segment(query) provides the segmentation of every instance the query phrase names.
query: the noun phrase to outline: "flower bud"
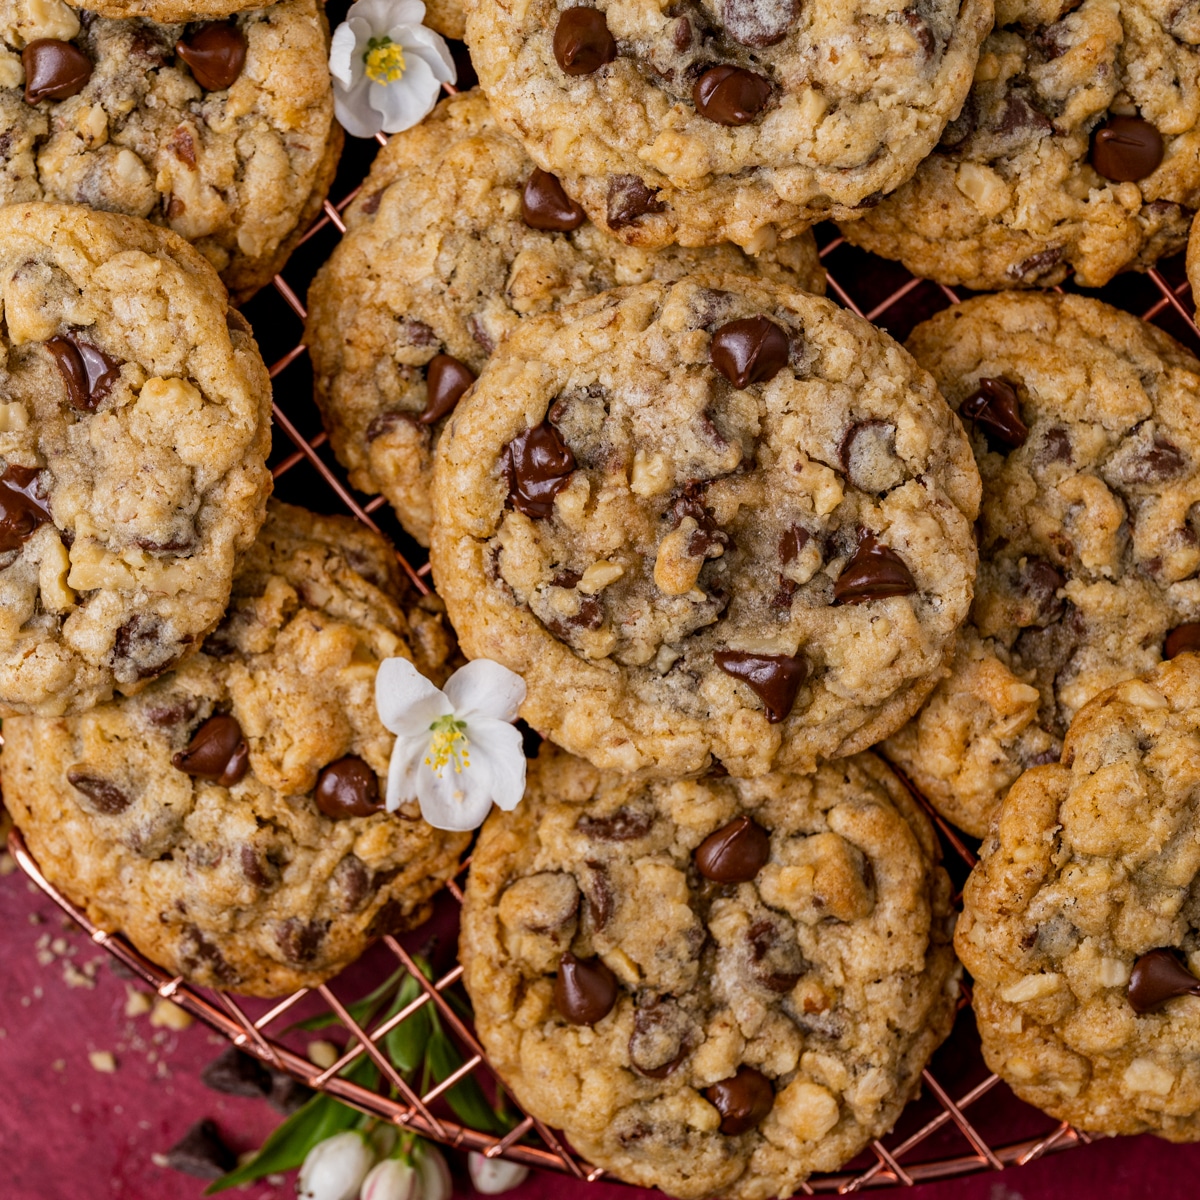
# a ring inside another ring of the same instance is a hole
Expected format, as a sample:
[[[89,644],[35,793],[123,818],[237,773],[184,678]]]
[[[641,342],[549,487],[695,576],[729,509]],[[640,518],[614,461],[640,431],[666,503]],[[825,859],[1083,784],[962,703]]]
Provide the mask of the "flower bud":
[[[434,1146],[428,1143],[418,1142],[414,1150],[414,1164],[417,1175],[419,1200],[452,1200],[453,1184],[449,1169],[443,1156]]]
[[[375,1155],[362,1132],[351,1130],[338,1134],[319,1143],[309,1152],[301,1168],[297,1185],[297,1195],[303,1200],[355,1200],[360,1186],[371,1167]]]
[[[470,1176],[475,1189],[482,1194],[493,1195],[508,1191],[522,1183],[529,1174],[529,1170],[526,1166],[498,1158],[488,1158],[479,1152],[470,1152],[468,1159],[468,1167]]]
[[[360,1200],[424,1200],[418,1188],[418,1179],[413,1167],[403,1160],[393,1158],[384,1160],[371,1169],[361,1187]]]

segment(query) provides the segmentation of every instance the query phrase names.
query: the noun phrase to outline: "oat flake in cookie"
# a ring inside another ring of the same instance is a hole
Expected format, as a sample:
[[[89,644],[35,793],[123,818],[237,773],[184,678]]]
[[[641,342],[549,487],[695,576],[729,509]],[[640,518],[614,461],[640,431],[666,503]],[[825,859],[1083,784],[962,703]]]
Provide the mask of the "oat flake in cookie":
[[[666,776],[702,770],[716,757],[734,775],[759,775],[773,766],[808,769],[817,757],[855,753],[897,729],[934,686],[969,607],[977,559],[971,523],[977,512],[979,480],[964,433],[927,375],[891,338],[830,302],[776,282],[716,275],[615,290],[524,323],[497,352],[455,413],[438,447],[431,563],[467,656],[493,658],[524,676],[529,690],[521,714],[540,732],[607,769],[651,768]]]
[[[691,0],[670,6],[615,0],[589,7],[564,0],[537,0],[519,5],[503,0],[479,0],[468,12],[467,38],[480,79],[500,118],[542,168],[556,173],[596,223],[635,245],[706,244],[728,239],[758,250],[829,215],[847,217],[904,181],[933,147],[967,94],[982,39],[992,23],[992,0],[882,0]]]
[[[1021,1098],[1083,1129],[1106,1134],[1156,1133],[1173,1141],[1200,1140],[1200,853],[1197,848],[1200,784],[1200,656],[1187,653],[1103,693],[1081,710],[1067,734],[1062,762],[1029,770],[1010,790],[964,893],[964,910],[955,935],[956,950],[975,978],[974,1007],[986,1059]]]
[[[191,242],[213,263],[238,303],[272,278],[320,207],[335,172],[342,131],[334,120],[332,90],[327,63],[329,36],[323,8],[313,0],[288,0],[225,20],[162,24],[138,18],[111,19],[52,0],[0,0],[0,203],[48,199],[141,217],[170,228]]]
[[[199,984],[259,995],[274,995],[317,984],[357,958],[374,937],[417,924],[429,913],[428,901],[454,872],[469,836],[437,832],[420,819],[415,802],[390,815],[380,810],[393,738],[377,720],[373,688],[378,663],[389,656],[405,656],[441,685],[452,645],[437,600],[419,600],[408,588],[386,541],[347,518],[327,518],[275,503],[258,540],[241,562],[227,618],[195,657],[133,698],[117,700],[70,719],[6,719],[2,767],[4,796],[44,873],[103,928],[123,930],[147,957]]]
[[[609,288],[653,279],[671,280],[700,268],[758,272],[822,292],[825,281],[811,233],[779,242],[773,251],[752,259],[733,245],[691,250],[669,247],[656,252],[627,246],[604,234],[497,124],[482,93],[474,91],[444,100],[421,125],[389,139],[345,219],[349,230],[309,290],[307,338],[314,366],[315,392],[335,450],[360,491],[385,493],[409,533],[427,545],[433,510],[430,492],[434,449],[450,412],[499,343],[526,317]]]
[[[979,531],[980,566],[971,618],[963,630],[951,673],[912,721],[886,743],[885,752],[945,815],[975,836],[982,836],[1004,792],[1026,767],[1057,760],[1062,738],[1075,713],[1097,693],[1200,641],[1200,362],[1155,327],[1090,298],[1031,294],[980,297],[944,311],[914,330],[907,347],[934,378],[968,430],[984,482]]]
[[[527,797],[515,811],[489,818],[472,858],[459,949],[478,1031],[492,1065],[526,1111],[564,1132],[578,1152],[621,1179],[681,1196],[755,1200],[792,1194],[810,1172],[834,1170],[889,1129],[916,1089],[922,1068],[950,1029],[956,1007],[958,970],[951,948],[950,888],[929,823],[893,773],[874,755],[852,756],[804,777],[775,772],[750,781],[721,778],[652,782],[605,774],[547,745],[530,768]]]
[[[269,447],[270,382],[247,322],[227,308],[227,293],[209,264],[178,236],[140,220],[68,206],[29,204],[0,208],[0,658],[0,714],[79,712],[119,690],[130,694],[189,654],[218,622],[229,598],[235,555],[249,546],[261,524],[271,481],[264,464]]]
[[[1001,0],[996,7],[996,28],[984,43],[971,92],[960,114],[911,180],[842,231],[849,240],[943,283],[986,289],[1054,285],[1073,275],[1080,285],[1100,287],[1123,269],[1146,269],[1183,247],[1194,210],[1200,205],[1200,12],[1193,3],[1122,0]]]

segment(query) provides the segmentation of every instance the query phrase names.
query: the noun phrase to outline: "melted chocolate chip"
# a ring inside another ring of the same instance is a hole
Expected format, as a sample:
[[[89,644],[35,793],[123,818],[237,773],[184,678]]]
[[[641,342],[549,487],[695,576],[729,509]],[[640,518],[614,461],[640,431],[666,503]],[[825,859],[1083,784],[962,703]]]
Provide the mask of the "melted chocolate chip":
[[[635,175],[617,175],[610,178],[606,201],[606,219],[611,229],[619,229],[637,220],[642,216],[666,211],[665,203],[657,199],[657,190],[647,186],[643,179]]]
[[[427,396],[426,404],[417,420],[422,424],[432,424],[449,414],[476,379],[475,374],[458,359],[446,354],[438,354],[430,361],[426,370]]]
[[[509,484],[509,498],[516,509],[533,520],[547,519],[553,515],[554,499],[568,484],[576,466],[574,455],[554,426],[547,421],[515,437],[507,446],[504,453]]]
[[[1126,116],[1113,116],[1094,133],[1091,150],[1091,164],[1100,175],[1114,182],[1134,182],[1147,178],[1158,168],[1164,158],[1164,143],[1161,135],[1155,126],[1140,117]]]
[[[1138,457],[1127,463],[1122,474],[1125,483],[1161,483],[1180,474],[1187,468],[1187,459],[1179,448],[1161,435],[1156,435],[1151,445]]]
[[[18,550],[39,526],[52,520],[45,501],[38,492],[39,469],[10,464],[0,476],[0,553]]]
[[[1018,397],[1014,388],[1004,380],[992,378],[981,378],[976,389],[960,406],[959,414],[962,419],[971,421],[981,428],[991,448],[1006,453],[1025,444],[1030,431],[1022,420]]]
[[[1007,268],[1006,274],[1009,278],[1027,284],[1033,284],[1049,275],[1062,259],[1063,247],[1048,247]]]
[[[908,595],[917,591],[916,583],[906,565],[896,552],[876,539],[873,534],[867,534],[861,540],[853,556],[834,583],[834,602],[838,604],[856,604],[890,597]]]
[[[773,1086],[768,1078],[756,1069],[742,1065],[734,1076],[718,1082],[705,1090],[704,1096],[721,1114],[720,1131],[729,1136],[737,1136],[758,1126],[771,1110],[775,1099]]]
[[[278,866],[268,858],[262,857],[253,845],[242,845],[239,857],[242,873],[248,882],[258,889],[265,891],[270,890],[279,883],[280,873]]]
[[[809,667],[803,656],[769,655],[730,650],[717,650],[712,657],[721,670],[747,684],[763,703],[769,723],[777,723],[785,719],[790,713],[801,685],[808,676]]]
[[[1131,1007],[1140,1015],[1154,1011],[1171,999],[1186,995],[1200,996],[1200,981],[1184,966],[1170,949],[1161,948],[1150,951],[1138,958],[1132,970],[1127,987],[1127,996]]]
[[[788,937],[770,920],[758,921],[748,929],[746,934],[755,968],[754,972],[757,980],[764,988],[777,994],[784,994],[792,990],[803,974],[805,964],[793,937]]]
[[[778,552],[781,563],[786,565],[795,560],[811,539],[811,533],[802,526],[794,525],[780,535],[778,546]]]
[[[25,46],[22,52],[22,64],[25,76],[25,101],[32,105],[44,99],[62,100],[78,94],[87,84],[94,68],[86,55],[71,43],[54,39],[36,39]]]
[[[560,15],[553,36],[553,52],[560,69],[569,76],[579,76],[593,73],[616,58],[616,43],[608,27],[604,13],[592,7],[579,6],[565,9]]]
[[[275,940],[284,956],[289,962],[299,965],[311,964],[317,957],[329,926],[329,921],[315,921],[309,922],[296,918],[289,918],[278,926],[275,932]]]
[[[598,958],[580,960],[568,951],[561,958],[554,986],[555,1006],[563,1017],[572,1024],[592,1026],[602,1019],[613,1009],[617,996],[617,983],[612,971]]]
[[[1037,454],[1037,460],[1040,465],[1045,465],[1056,462],[1061,462],[1069,464],[1073,461],[1073,452],[1069,433],[1064,427],[1053,427],[1044,434],[1042,445]]]
[[[1029,617],[1028,624],[1046,628],[1061,617],[1065,608],[1065,601],[1056,594],[1066,583],[1066,576],[1051,563],[1041,559],[1028,559],[1020,571],[1018,587],[1018,597],[1031,601],[1034,611]]]
[[[565,232],[576,229],[586,221],[586,215],[581,207],[568,197],[557,177],[540,169],[535,169],[527,180],[522,193],[521,210],[523,221],[532,228],[545,231]],[[596,10],[585,9],[568,11],[579,11],[592,12]]]
[[[1172,629],[1166,636],[1163,653],[1165,659],[1171,659],[1184,652],[1200,652],[1200,623],[1189,622]]]
[[[665,1079],[683,1062],[690,1050],[692,1028],[687,1016],[671,1001],[657,1000],[638,1007],[634,1015],[634,1025],[628,1044],[630,1064],[641,1076],[658,1080]]]
[[[693,86],[693,102],[700,115],[715,123],[735,127],[750,123],[767,104],[772,94],[772,86],[769,80],[748,70],[727,65],[718,65],[704,72]]]
[[[782,328],[763,316],[729,322],[717,329],[713,334],[710,346],[710,360],[715,368],[737,388],[744,389],[752,384],[770,381],[788,362],[789,352],[788,336]]]
[[[653,824],[653,819],[648,813],[625,807],[621,807],[609,817],[595,817],[585,814],[579,817],[575,825],[577,830],[590,839],[608,842],[624,842],[644,837],[650,830]]]
[[[227,715],[215,715],[202,723],[193,735],[186,750],[172,755],[172,765],[194,778],[212,780],[224,787],[231,787],[245,776],[249,764],[248,747],[239,724],[234,717]]]
[[[378,778],[372,768],[360,757],[346,756],[328,765],[320,772],[315,792],[315,798],[320,811],[328,817],[335,820],[353,817],[365,817],[382,810],[383,806],[379,798]]]
[[[120,788],[106,779],[88,773],[78,768],[72,768],[67,773],[68,782],[78,791],[89,798],[95,811],[105,815],[117,815],[125,811],[131,803],[130,797]]]
[[[701,876],[724,885],[752,881],[770,857],[770,839],[766,831],[749,817],[742,815],[707,837],[694,852],[694,861]]]
[[[210,22],[202,25],[176,43],[175,51],[189,67],[197,83],[206,91],[220,91],[229,88],[239,77],[244,67],[247,50],[247,40],[243,33],[235,24],[223,22]]]

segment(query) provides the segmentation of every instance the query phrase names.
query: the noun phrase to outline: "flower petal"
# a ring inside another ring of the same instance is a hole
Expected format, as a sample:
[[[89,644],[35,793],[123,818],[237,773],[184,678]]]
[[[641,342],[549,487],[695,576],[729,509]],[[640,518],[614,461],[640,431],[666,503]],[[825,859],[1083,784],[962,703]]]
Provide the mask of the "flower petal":
[[[453,707],[445,694],[419,672],[413,663],[406,658],[394,657],[382,661],[376,675],[375,688],[376,707],[381,722],[392,732],[400,735],[428,737],[429,726],[436,719],[451,712]]]
[[[485,760],[481,758],[460,772],[447,765],[440,777],[423,761],[417,773],[418,797],[423,818],[434,828],[450,831],[468,831],[477,828],[487,816],[491,808],[491,773]]]
[[[493,660],[481,658],[468,663],[453,674],[447,683],[444,690],[457,716],[469,722],[479,716],[507,722],[516,720],[520,704],[525,700],[526,685],[520,676]]]
[[[364,79],[356,87],[349,89],[343,88],[340,83],[334,82],[334,96],[335,116],[346,132],[355,137],[370,138],[380,131],[382,124],[380,114],[370,105],[370,92]]]
[[[335,29],[331,42],[329,66],[333,78],[347,88],[352,87],[354,82],[354,63],[358,63],[360,71],[362,70],[361,54],[356,53],[358,42],[355,32],[348,23],[342,23]]]
[[[407,736],[398,736],[392,751],[387,778],[385,805],[388,811],[395,812],[401,804],[418,796],[418,772],[429,752],[429,737],[427,732],[423,737]]]
[[[415,26],[404,30],[402,34],[392,33],[393,40],[400,41],[405,51],[422,59],[430,68],[435,77],[442,83],[454,83],[457,78],[457,69],[445,40],[438,34],[424,26]]]
[[[357,0],[347,12],[347,19],[358,18],[369,24],[373,35],[377,36],[388,32],[390,28],[400,24],[421,25],[425,16],[425,6],[422,0]]]
[[[485,763],[491,776],[491,799],[496,806],[506,811],[513,810],[524,796],[527,766],[521,733],[512,725],[506,722],[485,717],[477,717],[468,723],[467,733],[472,769],[480,762]]]
[[[401,132],[418,123],[434,108],[440,95],[440,86],[426,63],[416,56],[408,59],[403,77],[399,80],[389,84],[375,83],[371,84],[371,105],[383,115],[382,129],[388,133]]]

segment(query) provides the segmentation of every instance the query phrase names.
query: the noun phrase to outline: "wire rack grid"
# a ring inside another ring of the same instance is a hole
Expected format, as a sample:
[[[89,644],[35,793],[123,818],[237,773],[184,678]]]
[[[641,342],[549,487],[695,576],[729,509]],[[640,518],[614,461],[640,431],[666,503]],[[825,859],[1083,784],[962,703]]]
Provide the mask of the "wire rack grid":
[[[449,1114],[444,1095],[466,1076],[474,1073],[488,1092],[499,1084],[472,1029],[446,997],[461,981],[461,965],[428,979],[400,939],[384,936],[385,961],[411,975],[420,987],[418,997],[396,1015],[366,1029],[353,1018],[346,974],[316,989],[299,991],[255,1015],[254,1006],[227,994],[196,987],[145,959],[125,938],[97,927],[44,877],[17,830],[9,833],[9,851],[32,882],[129,971],[260,1061],[359,1110],[449,1146],[560,1172],[588,1182],[611,1177],[586,1162],[541,1121],[525,1113],[504,1137],[465,1126]],[[910,1103],[891,1135],[874,1143],[842,1172],[812,1176],[799,1190],[808,1195],[900,1187],[1015,1166],[1092,1141],[1087,1134],[1024,1106],[983,1064],[977,1042],[958,1034],[971,1024],[961,1012],[954,1036],[922,1077],[923,1097]],[[393,519],[383,498],[356,495],[332,455],[312,397],[310,368],[300,334],[307,311],[300,297],[313,273],[346,228],[341,215],[357,193],[370,158],[361,143],[346,152],[336,186],[342,199],[326,203],[281,275],[244,309],[272,366],[276,439],[271,464],[277,488],[314,507],[322,506],[314,494],[327,489],[334,504],[393,541],[401,565],[421,594],[429,593],[429,562]],[[909,275],[902,267],[855,249],[830,226],[817,229],[830,295],[847,308],[903,339],[918,321],[962,299],[953,289]],[[393,1066],[379,1045],[388,1032],[431,1003],[461,1047],[464,1063],[443,1081],[419,1094]],[[1195,351],[1200,351],[1200,332],[1193,321],[1181,255],[1147,274],[1123,276],[1095,295],[1163,327]],[[336,1062],[322,1070],[289,1044],[281,1022],[314,995],[337,1015],[348,1047]],[[970,843],[912,790],[937,827],[958,883],[976,860]],[[379,1090],[343,1078],[342,1072],[366,1054],[383,1076]],[[447,886],[455,911],[463,896],[455,879]],[[970,1006],[969,988],[963,987],[959,1010]]]

